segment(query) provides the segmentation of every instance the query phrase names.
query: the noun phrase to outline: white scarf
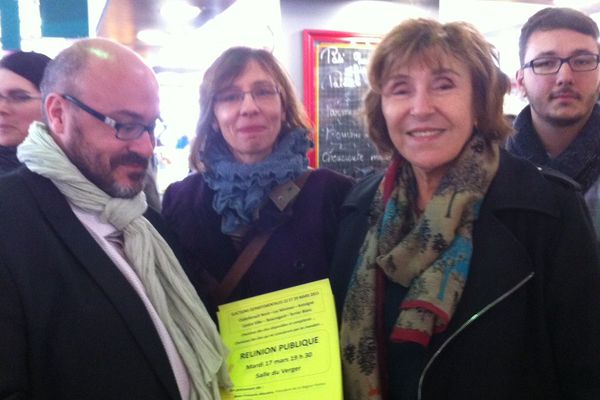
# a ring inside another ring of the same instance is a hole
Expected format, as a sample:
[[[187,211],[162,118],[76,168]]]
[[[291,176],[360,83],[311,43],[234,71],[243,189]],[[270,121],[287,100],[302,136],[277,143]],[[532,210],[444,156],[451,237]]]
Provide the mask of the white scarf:
[[[88,180],[81,173],[70,161],[48,132],[44,124],[36,122],[31,125],[27,138],[17,149],[17,156],[30,170],[51,180],[71,203],[85,211],[99,215],[101,220],[110,223],[123,232],[125,253],[143,284],[148,296],[170,335],[187,369],[191,382],[191,400],[220,399],[219,387],[230,387],[231,383],[226,368],[227,351],[220,338],[215,325],[172,251],[161,236],[143,215],[147,207],[143,191],[131,199],[111,197]]]

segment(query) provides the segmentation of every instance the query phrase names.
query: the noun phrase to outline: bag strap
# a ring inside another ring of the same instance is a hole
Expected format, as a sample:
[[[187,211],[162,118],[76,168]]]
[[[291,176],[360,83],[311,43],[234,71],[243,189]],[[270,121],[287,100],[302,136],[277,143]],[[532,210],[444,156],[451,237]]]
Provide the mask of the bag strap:
[[[223,304],[230,296],[266,244],[277,227],[272,229],[258,234],[252,238],[239,255],[234,263],[222,281],[215,288],[212,293],[217,305]],[[312,170],[309,169],[294,181],[297,187],[301,190],[308,178]]]

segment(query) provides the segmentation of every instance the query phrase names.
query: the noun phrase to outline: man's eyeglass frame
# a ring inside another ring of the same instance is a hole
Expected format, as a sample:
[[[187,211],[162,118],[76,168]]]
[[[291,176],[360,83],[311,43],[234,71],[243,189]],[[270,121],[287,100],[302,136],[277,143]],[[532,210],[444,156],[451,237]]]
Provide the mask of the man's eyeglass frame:
[[[135,140],[142,136],[144,132],[148,132],[150,135],[153,141],[155,141],[155,133],[156,125],[144,125],[140,123],[120,123],[113,119],[95,110],[75,97],[67,94],[62,94],[61,97],[83,110],[100,121],[114,129],[116,138],[124,141]],[[136,127],[137,132],[135,136],[122,136],[122,129],[128,127],[130,131],[132,127]],[[159,117],[158,121],[162,121]],[[138,132],[137,129],[141,129]]]
[[[531,68],[533,73],[537,75],[550,75],[557,74],[565,63],[567,63],[573,72],[588,72],[597,69],[600,62],[600,54],[577,54],[565,58],[550,56],[539,57],[532,60],[524,64],[521,68],[523,69],[527,68]],[[557,60],[561,61],[555,71],[549,72],[542,72],[544,73],[537,72],[535,66],[534,68],[534,63],[540,60],[545,60],[544,59]],[[587,69],[581,69],[571,64],[571,60],[583,56],[595,57],[596,63],[595,67]]]

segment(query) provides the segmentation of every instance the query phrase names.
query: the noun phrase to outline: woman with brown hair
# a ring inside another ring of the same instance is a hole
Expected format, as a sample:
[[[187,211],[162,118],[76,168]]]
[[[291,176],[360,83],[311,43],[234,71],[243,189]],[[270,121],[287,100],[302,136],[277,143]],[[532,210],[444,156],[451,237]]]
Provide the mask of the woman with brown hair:
[[[494,49],[472,26],[459,22],[444,24],[420,18],[403,22],[386,35],[373,53],[369,70],[370,89],[365,102],[369,134],[380,151],[393,157],[386,173],[357,184],[346,199],[333,266],[333,286],[341,316],[341,345],[346,399],[549,399],[600,398],[600,263],[590,222],[584,211],[582,200],[567,180],[555,174],[547,174],[527,162],[508,155],[499,145],[512,129],[503,115],[503,98],[511,82],[498,68]]]
[[[213,305],[257,295],[328,277],[339,217],[339,208],[352,183],[349,178],[327,169],[309,170],[306,154],[311,145],[307,117],[284,70],[269,51],[235,46],[227,50],[207,70],[200,88],[200,116],[190,158],[198,172],[170,186],[165,193],[163,201],[163,214],[182,244],[197,278],[193,280]]]

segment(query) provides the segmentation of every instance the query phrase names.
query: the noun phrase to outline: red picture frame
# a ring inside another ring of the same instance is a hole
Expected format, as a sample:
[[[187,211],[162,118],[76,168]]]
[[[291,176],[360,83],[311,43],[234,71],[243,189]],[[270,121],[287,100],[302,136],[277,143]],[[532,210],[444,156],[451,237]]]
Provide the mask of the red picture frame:
[[[309,117],[313,125],[313,137],[314,147],[308,154],[311,167],[319,167],[320,142],[319,137],[319,115],[318,111],[319,107],[319,50],[330,45],[345,45],[360,48],[367,48],[372,50],[381,39],[380,35],[344,32],[321,30],[303,30],[303,37],[304,95],[304,103]]]

